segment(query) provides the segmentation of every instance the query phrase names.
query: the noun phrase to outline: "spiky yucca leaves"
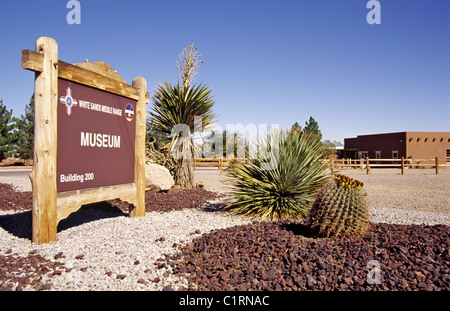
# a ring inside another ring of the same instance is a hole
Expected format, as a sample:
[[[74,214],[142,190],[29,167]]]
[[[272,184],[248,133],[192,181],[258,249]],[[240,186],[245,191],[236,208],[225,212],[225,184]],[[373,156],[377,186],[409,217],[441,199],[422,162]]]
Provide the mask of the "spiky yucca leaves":
[[[340,238],[349,238],[358,236],[362,234],[368,229],[369,221],[368,207],[365,199],[365,195],[362,190],[363,183],[343,175],[335,175],[334,179],[322,187],[318,194],[310,213],[309,220],[310,227],[313,233],[320,237],[331,238],[331,237]]]
[[[257,218],[274,220],[306,218],[313,202],[317,191],[328,179],[327,167],[321,160],[327,150],[319,138],[298,133],[273,133],[259,143],[258,156],[250,155],[250,160],[244,162],[236,161],[232,162],[227,173],[229,183],[233,186],[230,195],[236,199],[225,208],[229,211],[236,214],[251,216]],[[270,145],[272,148],[262,148]]]
[[[172,154],[177,162],[174,175],[175,184],[187,188],[195,188],[193,168],[194,140],[193,136],[195,126],[199,127],[202,131],[208,131],[215,120],[215,115],[213,111],[214,100],[210,89],[205,85],[201,84],[197,86],[186,86],[179,83],[175,85],[165,81],[163,85],[159,85],[152,98],[153,104],[153,108],[149,115],[149,124],[152,129],[167,136],[172,135],[172,138],[170,146]]]
[[[194,122],[198,116],[200,123],[199,125],[204,131],[209,130],[215,121],[216,116],[213,112],[214,100],[211,94],[212,90],[203,84],[196,86],[190,86],[186,87],[181,84],[172,85],[170,82],[164,81],[164,83],[158,86],[152,99],[154,105],[152,110],[149,114],[149,118],[150,124],[154,130],[161,133],[170,134],[174,126],[180,124],[184,124],[188,126],[191,132],[194,132]]]

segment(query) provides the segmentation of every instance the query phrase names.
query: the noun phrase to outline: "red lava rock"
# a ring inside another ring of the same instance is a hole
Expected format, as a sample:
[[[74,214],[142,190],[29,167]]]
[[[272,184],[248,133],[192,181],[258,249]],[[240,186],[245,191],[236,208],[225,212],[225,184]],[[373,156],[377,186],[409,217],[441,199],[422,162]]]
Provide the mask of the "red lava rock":
[[[152,282],[157,283],[161,281],[162,280],[158,277],[157,277],[155,278],[154,278]]]
[[[24,257],[10,254],[4,255],[0,255],[0,290],[12,290],[15,286],[15,290],[19,291],[28,286],[41,286],[40,282],[43,276],[46,275],[50,277],[55,275],[62,274],[61,269],[65,268],[62,263],[47,260],[38,254],[36,250],[34,250]],[[45,285],[39,288],[42,290],[50,289]]]
[[[118,279],[123,279],[127,277],[127,275],[125,274],[119,274],[115,277]]]
[[[187,208],[197,208],[203,206],[209,200],[216,199],[222,195],[199,188],[194,189],[172,190],[165,192],[146,192],[145,198],[146,206],[146,212],[151,212],[155,211],[160,212],[168,212],[176,210],[181,210]],[[117,200],[111,200],[107,202],[116,208],[128,213],[130,205],[128,203]]]
[[[164,291],[175,291],[175,290],[172,286],[168,285],[166,286],[161,290]]]
[[[80,260],[84,259],[85,254],[84,256],[84,254],[80,254],[80,255],[75,256],[75,259]]]
[[[16,191],[12,185],[8,184],[0,184],[0,210],[7,211],[11,210],[16,211],[26,211],[32,209],[32,192],[24,192]]]
[[[137,282],[144,285],[148,284],[149,283],[142,278],[140,278]]]
[[[217,199],[223,195],[200,188],[193,189],[172,190],[165,192],[146,192],[145,196],[146,212],[151,212],[155,211],[160,212],[168,212],[176,210],[181,210],[187,208],[197,208],[203,206],[207,201]],[[26,192],[16,191],[12,185],[0,183],[0,210],[7,211],[31,211],[32,207],[32,192]],[[105,201],[112,206],[128,214],[130,208],[130,204],[117,200]]]
[[[165,262],[171,267],[174,274],[185,274],[191,284],[196,284],[196,290],[328,290],[370,290],[450,290],[450,268],[445,253],[450,247],[450,231],[448,226],[373,224],[366,235],[352,240],[322,239],[311,237],[307,226],[302,222],[285,221],[281,222],[255,222],[251,224],[212,231],[197,238],[181,248],[179,253],[166,257]],[[380,283],[368,284],[368,273],[378,273],[375,278]],[[376,260],[379,264],[379,271],[366,267],[371,260]]]
[[[271,281],[275,279],[275,272],[273,270],[269,270],[267,273],[267,280]]]

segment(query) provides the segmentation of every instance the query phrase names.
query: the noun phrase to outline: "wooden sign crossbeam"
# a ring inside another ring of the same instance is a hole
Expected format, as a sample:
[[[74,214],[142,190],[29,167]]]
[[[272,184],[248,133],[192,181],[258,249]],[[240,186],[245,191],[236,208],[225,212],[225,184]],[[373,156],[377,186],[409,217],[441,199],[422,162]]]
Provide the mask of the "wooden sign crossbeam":
[[[58,222],[77,210],[83,205],[95,202],[119,198],[124,201],[131,203],[130,217],[145,216],[145,147],[146,125],[146,105],[149,101],[149,97],[146,80],[141,77],[134,78],[132,86],[126,84],[123,79],[106,64],[101,69],[97,70],[96,63],[89,63],[78,65],[72,65],[58,60],[58,51],[56,42],[52,38],[42,37],[36,41],[36,51],[26,50],[22,51],[22,68],[35,72],[35,137],[33,170],[30,176],[33,190],[32,231],[32,242],[42,244],[56,241],[57,226]],[[58,78],[90,87],[133,100],[136,108],[134,113],[135,123],[134,162],[134,183],[114,184],[100,187],[61,192],[57,192],[57,159],[58,101],[61,95],[58,91]]]
[[[117,80],[77,66],[58,60],[57,66],[58,72],[58,77],[64,79],[86,85],[135,100],[139,100],[139,93],[137,89]],[[30,50],[22,50],[22,68],[28,70],[36,72],[42,72],[43,70],[44,55],[40,53]],[[149,102],[149,94],[147,91],[145,95],[147,103]]]

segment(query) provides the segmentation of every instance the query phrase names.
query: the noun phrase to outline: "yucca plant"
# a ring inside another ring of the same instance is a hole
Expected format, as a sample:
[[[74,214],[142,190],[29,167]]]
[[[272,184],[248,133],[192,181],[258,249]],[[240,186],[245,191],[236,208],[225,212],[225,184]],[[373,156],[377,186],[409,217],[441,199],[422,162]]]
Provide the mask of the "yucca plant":
[[[368,229],[369,221],[369,215],[364,192],[362,191],[363,183],[343,175],[335,175],[334,179],[325,185],[318,193],[317,197],[311,210],[308,222],[313,233],[318,236],[328,238],[334,237],[339,238],[347,238],[356,237],[362,234]]]
[[[164,133],[171,137],[170,149],[177,162],[174,179],[176,185],[186,188],[194,188],[193,164],[194,146],[194,137],[193,139],[194,125],[199,126],[204,131],[208,130],[211,125],[214,121],[215,115],[212,111],[214,103],[213,97],[209,88],[205,85],[201,84],[197,86],[186,86],[182,84],[173,85],[169,82],[165,82],[158,86],[154,96],[152,97],[153,103],[153,109],[149,114],[149,119],[152,129],[158,132]]]
[[[317,191],[329,178],[328,168],[322,160],[326,149],[318,137],[303,134],[299,132],[283,132],[271,134],[258,143],[258,154],[250,154],[250,159],[244,162],[238,161],[231,162],[226,178],[232,187],[230,194],[234,199],[225,209],[236,214],[251,216],[257,218],[274,220],[291,219],[299,219],[307,217],[308,213],[313,202]]]
[[[158,86],[152,99],[153,103],[153,109],[149,114],[149,127],[156,132],[162,133],[171,138],[171,142],[168,146],[177,163],[174,172],[174,178],[175,184],[185,188],[195,188],[193,163],[194,153],[194,139],[193,135],[195,127],[200,128],[201,132],[208,131],[215,120],[215,115],[212,110],[214,103],[212,92],[206,85],[200,84],[196,86],[192,84],[201,60],[197,48],[192,45],[184,49],[180,55],[178,64],[179,74],[181,81],[174,85],[166,81]]]

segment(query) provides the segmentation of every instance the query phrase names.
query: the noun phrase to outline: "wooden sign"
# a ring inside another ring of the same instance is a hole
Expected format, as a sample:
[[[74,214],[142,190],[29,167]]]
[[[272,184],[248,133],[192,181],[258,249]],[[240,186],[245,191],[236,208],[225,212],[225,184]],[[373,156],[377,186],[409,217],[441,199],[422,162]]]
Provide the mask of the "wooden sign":
[[[30,178],[33,190],[33,216],[32,241],[37,244],[42,244],[56,241],[57,223],[77,210],[83,205],[95,202],[113,199],[120,199],[132,204],[130,217],[145,216],[145,147],[146,125],[146,105],[149,101],[149,96],[146,90],[146,80],[140,77],[134,78],[132,86],[126,84],[124,80],[105,63],[85,63],[73,65],[58,60],[57,44],[52,38],[42,37],[36,41],[36,51],[22,50],[22,68],[35,72],[35,127],[34,164]]]
[[[65,80],[59,78],[58,85],[58,122],[57,129],[58,133],[57,144],[57,193],[61,192],[133,183],[134,179],[136,121],[134,114],[137,102],[128,98]]]

